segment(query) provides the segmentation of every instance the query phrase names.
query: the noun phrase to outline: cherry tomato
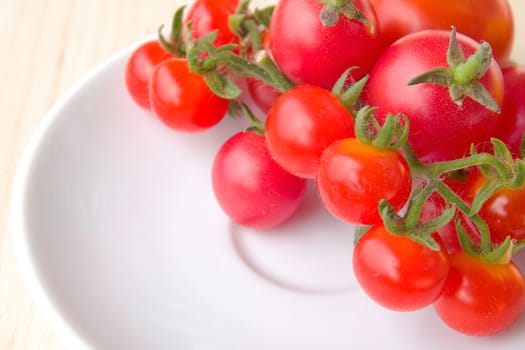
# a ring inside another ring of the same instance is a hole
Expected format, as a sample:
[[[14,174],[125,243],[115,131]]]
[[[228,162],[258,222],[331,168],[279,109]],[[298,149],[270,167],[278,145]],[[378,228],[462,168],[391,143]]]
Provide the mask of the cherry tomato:
[[[290,89],[278,98],[269,112],[266,121],[266,137],[269,151],[273,158],[284,168],[296,176],[307,178],[315,178],[321,155],[324,149],[333,142],[340,139],[354,136],[354,123],[351,115],[334,95],[328,91],[314,85],[301,85]]]
[[[477,257],[468,256],[463,250],[449,256],[450,270],[441,295],[434,305],[435,310],[439,316],[449,327],[464,334],[477,336],[490,335],[503,331],[512,325],[520,316],[525,308],[525,285],[524,278],[521,272],[512,262],[501,264],[490,264]]]
[[[406,114],[410,122],[409,142],[417,156],[424,162],[440,161],[460,158],[468,154],[471,144],[486,143],[494,135],[502,121],[502,116],[468,97],[465,98],[461,106],[453,101],[447,87],[435,84],[422,83],[415,85],[408,85],[409,80],[438,67],[448,67],[447,56],[450,32],[438,30],[426,30],[406,36],[385,50],[371,72],[367,88],[367,96],[368,104],[379,107],[375,115],[381,122],[389,112]],[[494,61],[480,81],[499,106],[503,103],[503,80],[500,67]],[[479,44],[467,37],[458,33],[457,39],[465,57],[469,57],[479,48]]]
[[[522,137],[525,132],[525,66],[511,66],[502,69],[505,87],[505,94],[502,113],[504,117],[505,123],[503,134],[498,138],[505,142],[515,157],[520,157],[520,145]]]
[[[353,270],[360,285],[367,294],[379,304],[389,309],[399,311],[408,311],[420,309],[433,303],[440,295],[449,270],[448,255],[444,250],[435,251],[411,239],[407,236],[399,236],[392,234],[382,225],[373,227],[360,238],[355,247],[353,255]]]
[[[248,78],[247,81],[248,90],[253,101],[264,113],[267,113],[273,105],[277,99],[283,93],[276,89],[260,80],[252,78]]]
[[[238,38],[231,30],[229,26],[229,16],[235,13],[239,4],[239,0],[196,0],[191,7],[188,13],[185,21],[186,23],[191,22],[191,26],[190,30],[193,38],[198,39],[207,34],[215,30],[218,30],[218,35],[214,43],[217,47],[227,44],[238,42]]]
[[[369,225],[382,223],[378,208],[380,200],[386,199],[397,212],[404,206],[411,192],[412,180],[409,166],[401,154],[396,151],[380,149],[368,144],[361,143],[357,138],[346,138],[333,143],[325,149],[322,155],[317,175],[317,185],[322,200],[327,209],[335,216],[351,224]]]
[[[173,58],[160,63],[153,73],[150,84],[150,98],[152,110],[157,117],[169,127],[175,130],[192,132],[207,129],[222,120],[226,113],[229,105],[229,100],[218,97],[210,90],[201,76],[190,71],[187,60],[180,58]]]
[[[299,178],[286,171],[272,159],[267,149],[264,137],[252,132],[242,132],[236,134],[225,142],[216,155],[212,169],[212,179],[213,189],[217,200],[224,211],[234,221],[245,226],[258,229],[269,229],[282,223],[294,213],[301,203],[305,193],[307,183],[305,179]]]
[[[125,80],[128,92],[136,103],[143,108],[150,109],[149,90],[150,79],[155,68],[161,62],[173,56],[163,49],[158,40],[153,40],[144,43],[134,50],[127,62],[125,70]]]
[[[270,25],[270,44],[272,52],[277,64],[290,79],[299,84],[313,84],[329,90],[348,67],[356,66],[360,68],[351,72],[351,78],[358,80],[369,71],[380,52],[380,42],[375,14],[368,1],[357,0],[352,2],[364,15],[369,20],[371,27],[355,20],[351,20],[340,14],[339,20],[335,26],[324,26],[320,20],[320,14],[323,6],[320,1],[312,0],[282,0],[277,3]]]
[[[370,0],[377,14],[383,44],[385,48],[398,39],[408,34],[427,29],[438,29],[449,30],[452,25],[456,26],[458,31],[478,41],[486,41],[491,44],[496,59],[501,63],[506,63],[512,48],[514,33],[514,23],[511,8],[508,0],[424,0]]]
[[[509,236],[513,239],[520,241],[525,239],[525,185],[520,188],[516,189],[505,188],[498,191],[491,196],[483,205],[478,214],[489,226],[491,237],[491,241],[496,244],[500,244]],[[484,175],[478,170],[471,175],[466,185],[466,199],[471,202],[478,191],[487,181]]]

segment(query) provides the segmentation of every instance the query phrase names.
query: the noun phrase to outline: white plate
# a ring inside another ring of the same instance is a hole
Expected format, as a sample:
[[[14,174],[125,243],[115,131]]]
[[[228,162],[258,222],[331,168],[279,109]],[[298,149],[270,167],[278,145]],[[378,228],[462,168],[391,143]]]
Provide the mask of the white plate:
[[[410,313],[395,313],[381,308],[367,298],[356,284],[351,269],[352,227],[336,222],[321,206],[313,190],[298,215],[276,232],[253,232],[231,224],[215,203],[210,184],[210,166],[215,152],[224,140],[243,125],[228,119],[208,133],[185,135],[168,130],[148,113],[137,108],[127,95],[123,80],[123,69],[130,50],[126,50],[96,69],[62,97],[46,117],[29,144],[21,163],[14,190],[13,205],[13,231],[15,248],[22,272],[36,303],[59,336],[73,349],[162,349],[265,350],[269,349],[340,350],[362,346],[397,349],[514,349],[523,342],[525,318],[503,335],[487,338],[473,338],[460,335],[445,327],[431,309]]]

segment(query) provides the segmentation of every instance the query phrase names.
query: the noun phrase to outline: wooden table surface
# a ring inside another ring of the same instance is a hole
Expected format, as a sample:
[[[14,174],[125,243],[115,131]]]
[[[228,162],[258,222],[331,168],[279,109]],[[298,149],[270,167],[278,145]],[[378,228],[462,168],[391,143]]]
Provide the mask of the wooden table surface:
[[[24,148],[37,125],[56,100],[76,81],[102,61],[122,49],[145,37],[154,33],[160,24],[169,23],[172,13],[184,1],[174,0],[0,0],[0,69],[1,73],[0,94],[0,350],[66,349],[58,337],[53,334],[38,312],[25,287],[17,265],[13,250],[9,216],[11,191],[19,160]]]
[[[43,349],[47,350],[66,349],[59,339],[50,329],[36,309],[27,291],[17,266],[12,244],[11,225],[9,215],[12,186],[21,154],[35,128],[52,105],[73,83],[103,60],[140,39],[155,32],[160,23],[169,23],[172,12],[184,1],[172,0],[0,0],[0,68],[1,72],[0,93],[0,350],[25,349]],[[516,12],[524,13],[525,5],[522,0],[512,0]],[[525,41],[516,40],[516,52],[525,53]],[[521,33],[525,33],[522,22],[516,21]]]

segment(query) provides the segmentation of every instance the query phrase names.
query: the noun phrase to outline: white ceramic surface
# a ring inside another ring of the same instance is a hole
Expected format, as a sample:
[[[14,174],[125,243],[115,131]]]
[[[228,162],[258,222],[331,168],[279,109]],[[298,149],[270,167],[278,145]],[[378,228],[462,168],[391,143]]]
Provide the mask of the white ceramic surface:
[[[39,308],[60,337],[73,349],[273,350],[339,350],[363,347],[399,349],[515,349],[524,342],[525,318],[503,335],[487,338],[473,338],[460,335],[445,327],[431,309],[410,313],[395,313],[381,308],[367,298],[356,284],[351,270],[352,227],[336,221],[319,204],[315,191],[311,190],[299,213],[288,223],[274,232],[255,232],[234,225],[224,216],[214,199],[210,184],[210,167],[215,151],[227,137],[245,125],[228,119],[209,132],[187,135],[168,130],[148,113],[137,108],[126,94],[122,72],[131,49],[118,54],[86,77],[61,98],[44,119],[28,146],[20,166],[13,195],[13,233],[15,248],[26,283]],[[522,48],[517,48],[514,57],[521,62],[525,62]],[[523,11],[525,4],[513,1],[516,11]],[[525,268],[525,254],[520,254],[521,266]]]

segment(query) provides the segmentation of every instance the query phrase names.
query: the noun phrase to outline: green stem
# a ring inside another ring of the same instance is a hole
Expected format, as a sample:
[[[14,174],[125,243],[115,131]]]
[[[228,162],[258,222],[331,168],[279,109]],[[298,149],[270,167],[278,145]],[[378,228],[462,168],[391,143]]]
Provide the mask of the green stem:
[[[405,225],[409,230],[414,228],[418,223],[421,213],[423,207],[426,202],[435,189],[436,185],[434,181],[431,181],[425,186],[421,189],[415,192],[410,201],[409,204],[405,219],[406,222]]]
[[[257,118],[255,115],[246,104],[242,103],[241,104],[241,108],[248,120],[250,124],[249,131],[252,131],[262,136],[264,136],[265,130],[265,122]]]
[[[287,78],[269,56],[266,51],[259,51],[256,56],[256,61],[269,75],[273,79],[275,83],[271,85],[278,89],[279,91],[284,92],[294,87],[296,85]]]
[[[460,85],[465,85],[469,84],[473,81],[479,79],[484,73],[487,70],[492,58],[490,46],[485,42],[480,47],[478,51],[463,63],[460,64],[453,68],[453,81]]]
[[[345,4],[346,0],[325,0],[327,1],[322,1],[327,5],[329,5],[335,7],[340,7]]]
[[[477,215],[469,216],[471,210],[469,206],[452,190],[445,184],[440,181],[436,183],[436,188],[437,190],[445,200],[448,203],[453,203],[456,207],[473,221],[479,231],[480,235],[480,250],[483,252],[489,251],[491,246],[490,232],[486,222]]]
[[[434,174],[438,175],[457,170],[463,169],[474,166],[485,165],[489,165],[493,167],[497,172],[505,178],[509,176],[508,169],[505,165],[490,154],[486,153],[478,153],[480,154],[475,154],[468,157],[453,160],[449,161],[438,162],[428,165],[428,171]]]
[[[264,69],[256,64],[250,62],[236,55],[230,51],[221,51],[223,52],[216,53],[206,59],[202,66],[202,70],[206,71],[208,70],[212,70],[222,64],[224,64],[232,68],[236,71],[241,72],[242,75],[250,77],[254,77],[260,79],[266,83],[273,86],[276,84],[268,72]]]
[[[264,51],[260,51],[260,56],[257,60],[257,63],[253,63],[227,50],[215,53],[205,60],[202,66],[202,71],[213,70],[221,64],[224,64],[243,76],[251,77],[259,79],[278,90],[283,92],[288,90],[295,85],[286,77],[283,74]]]
[[[395,120],[391,114],[388,114],[382,127],[379,129],[377,134],[372,141],[372,145],[378,148],[383,149],[387,149],[389,144],[390,144],[395,132],[394,127]]]
[[[428,178],[432,177],[428,169],[419,159],[415,154],[412,147],[410,146],[409,142],[406,142],[401,149],[410,168],[412,173],[416,175],[420,175],[424,176]]]
[[[244,25],[248,32],[249,38],[250,38],[251,48],[254,52],[258,52],[261,48],[261,35],[258,27],[256,23],[252,20],[248,20],[244,22]]]

